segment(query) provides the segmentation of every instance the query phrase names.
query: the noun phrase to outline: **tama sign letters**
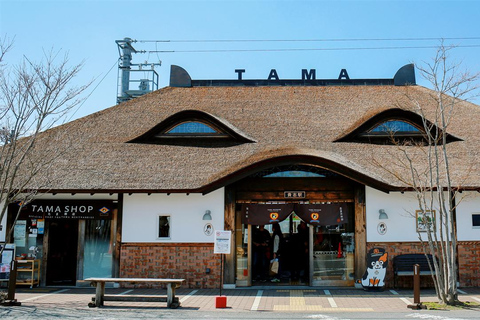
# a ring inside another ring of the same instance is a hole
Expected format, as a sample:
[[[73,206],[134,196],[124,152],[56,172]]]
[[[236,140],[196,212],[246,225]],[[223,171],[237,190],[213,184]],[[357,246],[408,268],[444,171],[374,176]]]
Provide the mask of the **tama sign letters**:
[[[303,80],[316,80],[316,69],[302,69],[301,78]],[[276,70],[277,69],[271,69],[271,70],[268,76],[267,80],[280,80],[280,78]],[[346,69],[341,69],[340,74],[339,72],[338,80],[348,80],[350,79]],[[243,74],[247,71],[244,69],[235,69],[235,74],[236,72],[238,76],[238,80],[243,80]]]

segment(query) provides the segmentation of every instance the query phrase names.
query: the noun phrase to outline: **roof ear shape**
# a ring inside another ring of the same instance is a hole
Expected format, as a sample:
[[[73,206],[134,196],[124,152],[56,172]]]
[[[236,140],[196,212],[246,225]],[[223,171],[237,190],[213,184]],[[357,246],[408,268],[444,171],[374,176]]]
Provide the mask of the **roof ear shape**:
[[[407,64],[399,69],[396,73],[394,77],[394,85],[397,86],[415,85],[416,84],[415,71],[414,64]]]

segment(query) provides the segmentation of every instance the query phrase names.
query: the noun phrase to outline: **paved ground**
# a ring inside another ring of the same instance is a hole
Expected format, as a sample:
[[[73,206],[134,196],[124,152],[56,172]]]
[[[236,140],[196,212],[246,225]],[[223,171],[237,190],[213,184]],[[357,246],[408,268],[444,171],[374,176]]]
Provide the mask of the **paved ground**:
[[[101,310],[86,307],[94,295],[94,288],[44,288],[22,289],[17,290],[16,297],[22,307],[0,307],[0,318],[27,319],[35,313],[37,318],[66,318],[72,317],[77,318],[104,319],[108,311],[137,313],[141,312],[143,319],[147,318],[150,310],[154,316],[155,311],[162,310],[172,315],[176,310],[183,312],[194,311],[213,313],[220,312],[224,315],[240,312],[311,312],[353,314],[365,313],[372,314],[377,313],[377,318],[383,313],[404,313],[409,310],[406,305],[413,304],[413,292],[409,290],[386,290],[382,292],[369,292],[352,288],[332,288],[328,289],[307,287],[303,289],[246,289],[222,290],[222,295],[227,297],[227,308],[219,309],[214,306],[216,298],[219,294],[219,290],[203,289],[198,290],[181,288],[176,291],[182,305],[180,309],[172,310],[166,308],[166,303],[135,302],[105,302],[105,306]],[[142,289],[106,288],[106,295],[166,295],[166,289]],[[480,302],[480,288],[466,288],[461,291],[461,301]],[[421,290],[421,302],[437,301],[433,290]],[[476,313],[480,319],[480,309]]]

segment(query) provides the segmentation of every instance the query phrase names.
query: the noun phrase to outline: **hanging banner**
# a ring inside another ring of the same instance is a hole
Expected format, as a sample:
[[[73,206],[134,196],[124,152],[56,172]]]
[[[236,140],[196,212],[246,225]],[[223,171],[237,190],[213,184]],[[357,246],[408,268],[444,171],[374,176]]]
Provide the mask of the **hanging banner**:
[[[281,222],[284,220],[293,212],[304,221],[308,224],[326,226],[330,226],[343,224],[348,222],[349,205],[346,203],[332,203],[328,204],[242,204],[242,223],[254,225],[263,225]]]
[[[293,212],[294,206],[293,204],[244,204],[242,207],[242,223],[246,224],[257,225],[263,225],[281,222],[284,220]]]
[[[315,225],[328,226],[338,225],[343,224],[348,222],[348,205],[345,203],[331,203],[329,204],[296,204],[294,209],[296,214],[304,221],[309,224]]]

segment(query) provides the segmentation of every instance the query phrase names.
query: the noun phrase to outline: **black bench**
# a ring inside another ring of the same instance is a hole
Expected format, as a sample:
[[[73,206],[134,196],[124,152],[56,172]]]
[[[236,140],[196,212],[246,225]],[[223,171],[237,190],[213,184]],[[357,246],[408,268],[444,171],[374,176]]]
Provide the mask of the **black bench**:
[[[414,276],[414,265],[418,264],[420,268],[419,276],[426,275],[431,275],[435,273],[430,270],[429,260],[433,269],[433,259],[432,255],[418,254],[404,254],[395,256],[393,260],[394,280],[394,287],[396,287],[397,281],[397,277],[402,276]]]

